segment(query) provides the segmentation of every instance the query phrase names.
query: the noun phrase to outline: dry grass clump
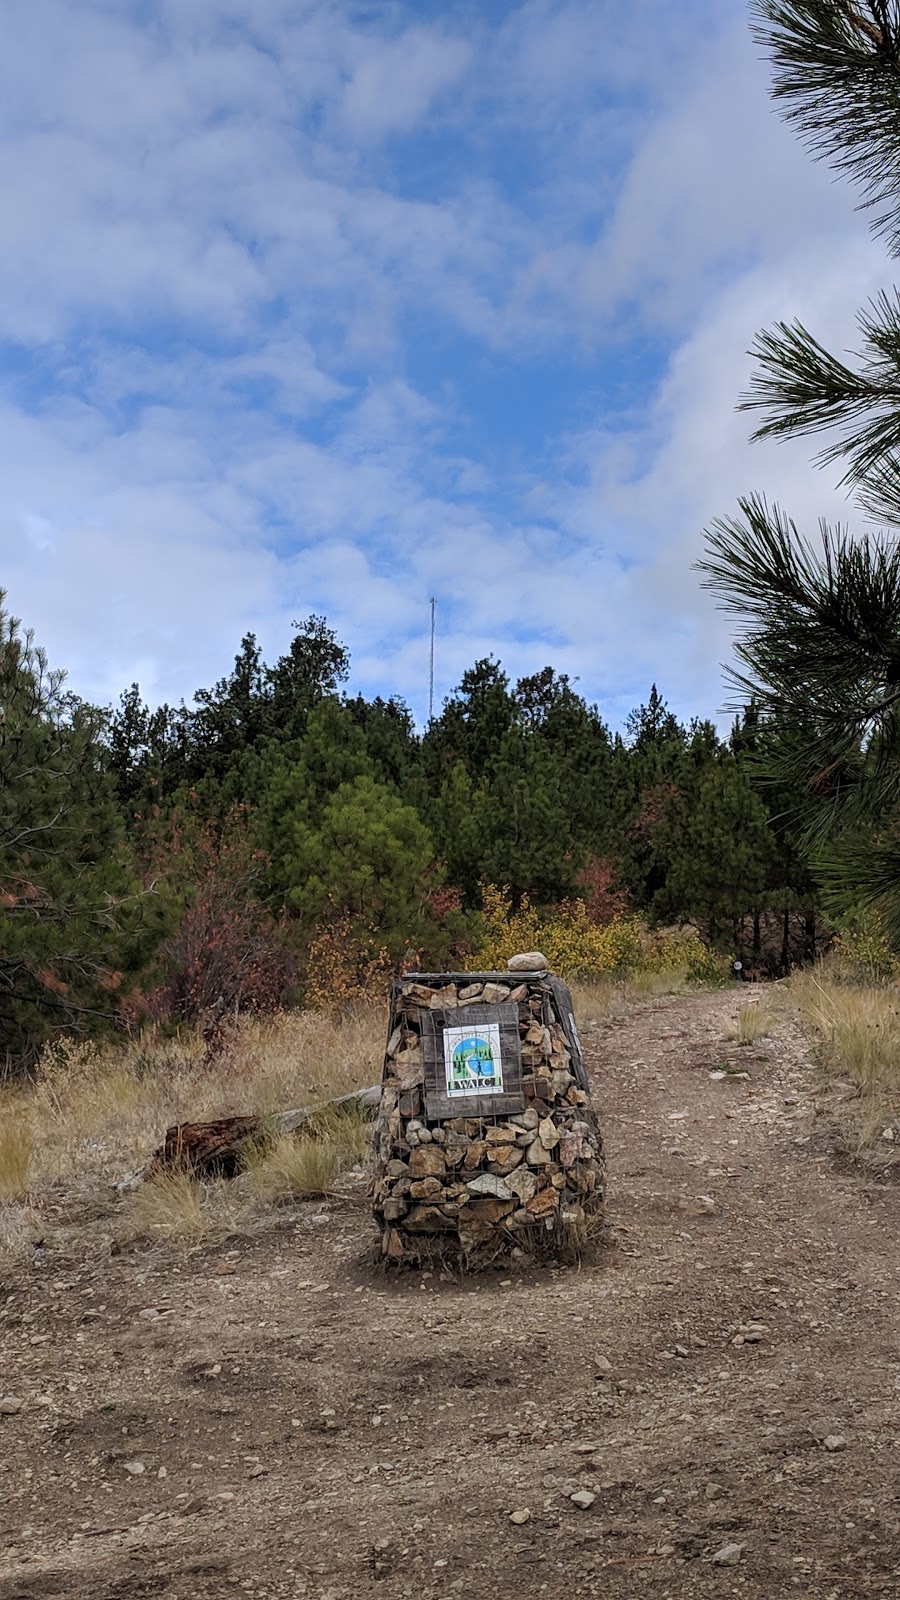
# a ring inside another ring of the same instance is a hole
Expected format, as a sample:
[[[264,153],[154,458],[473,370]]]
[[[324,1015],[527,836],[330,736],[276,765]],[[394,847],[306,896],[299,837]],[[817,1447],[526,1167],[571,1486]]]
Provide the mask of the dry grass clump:
[[[777,1020],[772,1013],[756,1003],[749,1003],[741,1007],[734,1022],[726,1031],[726,1038],[742,1045],[750,1045],[770,1033]]]
[[[887,1159],[900,1155],[893,1147],[895,1137],[900,1147],[900,995],[895,988],[848,986],[835,981],[824,967],[815,972],[800,973],[791,980],[790,993],[801,1014],[817,1035],[819,1059],[830,1081],[845,1080],[857,1091],[853,1117],[857,1142],[861,1148],[881,1138],[892,1148],[878,1152]]]
[[[18,1104],[10,1094],[10,1103],[0,1121],[0,1202],[21,1199],[27,1194],[35,1145],[35,1134],[33,1126],[24,1106]]]
[[[627,1009],[625,984],[611,980],[573,980],[570,985],[577,1026],[584,1026],[592,1022],[600,1022]]]
[[[685,970],[666,970],[654,971],[649,969],[632,973],[624,987],[627,996],[636,999],[654,998],[671,994],[680,994],[688,992],[690,986]]]
[[[367,1108],[353,1103],[347,1106],[327,1105],[312,1113],[300,1132],[282,1137],[267,1148],[262,1149],[250,1168],[252,1188],[257,1195],[267,1199],[324,1197],[331,1193],[339,1176],[344,1172],[358,1166],[366,1157],[370,1149],[372,1121]]]
[[[352,1102],[346,1105],[327,1105],[313,1112],[304,1126],[304,1131],[316,1140],[330,1142],[338,1149],[343,1167],[357,1166],[366,1159],[371,1144],[373,1109],[357,1103]]]
[[[27,1256],[31,1248],[32,1242],[39,1232],[40,1216],[29,1204],[0,1203],[0,1261],[5,1254],[14,1257]]]
[[[212,1220],[201,1185],[185,1174],[159,1174],[142,1184],[130,1199],[128,1207],[129,1220],[136,1234],[160,1238],[168,1243],[194,1243],[210,1231]]]
[[[274,1200],[291,1197],[300,1199],[325,1197],[332,1193],[343,1164],[341,1148],[334,1140],[301,1135],[297,1137],[287,1136],[277,1142],[251,1171],[252,1188],[260,1198]]]

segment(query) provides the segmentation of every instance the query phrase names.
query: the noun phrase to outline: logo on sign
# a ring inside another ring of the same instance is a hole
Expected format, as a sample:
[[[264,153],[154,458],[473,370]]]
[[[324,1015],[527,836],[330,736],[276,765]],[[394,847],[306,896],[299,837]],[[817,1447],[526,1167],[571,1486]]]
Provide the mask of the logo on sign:
[[[443,1038],[447,1091],[450,1097],[498,1094],[504,1092],[499,1023],[491,1023],[469,1028],[453,1027],[445,1029]]]

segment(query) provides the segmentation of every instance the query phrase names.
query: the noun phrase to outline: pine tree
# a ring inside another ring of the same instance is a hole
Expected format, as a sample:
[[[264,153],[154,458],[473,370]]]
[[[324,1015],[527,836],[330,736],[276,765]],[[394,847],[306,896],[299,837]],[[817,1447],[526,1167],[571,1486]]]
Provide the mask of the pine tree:
[[[895,539],[900,520],[900,295],[894,290],[879,295],[859,316],[862,350],[852,366],[832,354],[799,323],[782,322],[756,338],[758,367],[743,406],[764,413],[756,438],[827,433],[820,463],[842,462],[844,480],[864,510],[890,526],[890,532],[851,538],[845,530],[822,525],[818,551],[783,511],[756,495],[740,501],[740,516],[719,520],[708,534],[708,556],[700,565],[706,581],[739,620],[737,690],[758,707],[760,760],[771,782],[790,791],[818,870],[838,901],[880,901],[900,939],[900,549]],[[900,255],[900,3],[896,0],[755,0],[756,33],[774,60],[774,96],[809,148],[860,184],[874,227]]]
[[[61,1030],[86,1031],[115,1021],[117,992],[149,951],[156,935],[154,900],[141,895],[125,845],[101,743],[104,715],[66,690],[63,673],[49,669],[46,656],[0,607],[0,1072],[28,1061],[48,1037]]]
[[[685,809],[680,834],[667,877],[665,892],[669,904],[657,907],[658,912],[700,920],[714,943],[726,927],[736,949],[739,942],[739,928],[745,914],[757,912],[762,903],[774,845],[764,804],[754,792],[745,771],[729,751],[723,751],[715,761],[708,764]]]
[[[385,949],[395,962],[421,943],[427,928],[427,893],[437,880],[431,871],[435,852],[429,833],[413,808],[404,804],[392,791],[367,774],[340,784],[314,819],[300,811],[286,817],[282,845],[282,870],[286,883],[286,900],[307,933],[324,920],[343,913],[350,917],[359,945]]]

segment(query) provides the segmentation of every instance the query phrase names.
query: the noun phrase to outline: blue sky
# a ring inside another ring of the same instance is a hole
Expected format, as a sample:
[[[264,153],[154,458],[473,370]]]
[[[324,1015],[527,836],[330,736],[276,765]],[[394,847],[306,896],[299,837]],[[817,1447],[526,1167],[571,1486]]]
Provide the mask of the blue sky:
[[[751,446],[734,402],[749,373],[745,351],[756,329],[777,317],[801,316],[826,343],[852,345],[855,308],[891,276],[882,245],[870,238],[849,190],[808,159],[770,109],[766,76],[739,0],[549,0],[364,4],[294,0],[6,0],[0,81],[0,586],[80,693],[107,702],[136,679],[150,700],[186,698],[227,671],[244,631],[255,630],[270,658],[288,645],[292,619],[323,612],[352,652],[352,689],[403,695],[421,720],[427,708],[428,596],[438,595],[437,698],[476,657],[495,653],[514,676],[553,663],[617,724],[655,681],[679,713],[711,715],[723,699],[719,663],[728,655],[727,627],[691,570],[707,523],[750,489],[764,489],[806,524],[848,511],[829,478],[811,471],[805,446]]]

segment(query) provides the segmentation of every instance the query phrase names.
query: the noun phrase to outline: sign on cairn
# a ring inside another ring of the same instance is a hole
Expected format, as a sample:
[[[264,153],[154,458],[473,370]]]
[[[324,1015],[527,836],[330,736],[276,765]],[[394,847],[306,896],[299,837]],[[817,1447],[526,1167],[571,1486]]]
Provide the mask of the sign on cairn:
[[[543,955],[531,953],[514,957],[503,974],[409,974],[392,986],[390,1023],[378,1119],[375,1128],[374,1210],[381,1231],[382,1253],[389,1261],[414,1263],[437,1256],[481,1265],[508,1255],[576,1256],[604,1209],[602,1139],[593,1109],[570,992],[563,982],[550,974]]]

